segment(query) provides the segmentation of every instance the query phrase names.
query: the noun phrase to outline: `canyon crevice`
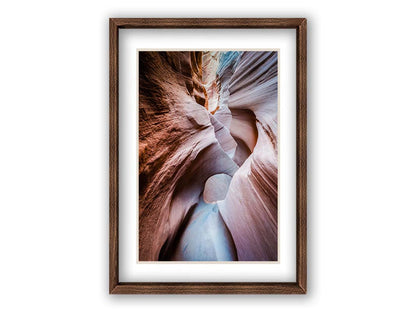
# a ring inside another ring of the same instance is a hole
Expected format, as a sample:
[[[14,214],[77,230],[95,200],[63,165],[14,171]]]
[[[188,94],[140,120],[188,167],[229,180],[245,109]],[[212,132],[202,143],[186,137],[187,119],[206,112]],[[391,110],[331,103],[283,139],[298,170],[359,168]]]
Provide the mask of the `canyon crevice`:
[[[212,52],[190,51],[176,52],[139,52],[139,261],[276,261],[278,257],[277,250],[278,232],[277,223],[278,165],[277,52],[246,51]]]

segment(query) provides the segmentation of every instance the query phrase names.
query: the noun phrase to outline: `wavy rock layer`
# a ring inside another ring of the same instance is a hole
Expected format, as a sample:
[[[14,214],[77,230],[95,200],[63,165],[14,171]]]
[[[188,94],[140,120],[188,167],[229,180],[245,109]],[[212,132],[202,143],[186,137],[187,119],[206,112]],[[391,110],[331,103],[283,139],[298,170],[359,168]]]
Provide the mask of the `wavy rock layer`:
[[[171,260],[188,261],[277,261],[277,73],[277,52],[182,52],[140,52],[139,57],[139,261]]]

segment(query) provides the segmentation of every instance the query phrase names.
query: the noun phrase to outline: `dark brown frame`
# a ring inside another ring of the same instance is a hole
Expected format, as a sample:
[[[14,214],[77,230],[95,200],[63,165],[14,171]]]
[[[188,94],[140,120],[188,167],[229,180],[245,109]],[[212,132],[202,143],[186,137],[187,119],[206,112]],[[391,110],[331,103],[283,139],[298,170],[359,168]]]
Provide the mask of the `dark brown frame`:
[[[109,18],[109,36],[110,40],[109,59],[109,91],[110,97],[109,110],[110,114],[109,171],[109,210],[110,214],[109,241],[109,294],[305,294],[307,282],[307,168],[307,109],[307,62],[306,58],[307,46],[306,34],[307,22],[305,18]],[[118,231],[119,213],[119,206],[118,171],[119,167],[118,150],[119,135],[118,128],[118,93],[119,89],[118,72],[118,30],[127,28],[247,28],[253,28],[296,29],[296,117],[297,121],[296,128],[296,246],[296,282],[290,283],[281,283],[277,282],[267,283],[252,283],[248,282],[240,283],[210,283],[201,282],[195,283],[141,283],[127,283],[119,282],[119,235]]]

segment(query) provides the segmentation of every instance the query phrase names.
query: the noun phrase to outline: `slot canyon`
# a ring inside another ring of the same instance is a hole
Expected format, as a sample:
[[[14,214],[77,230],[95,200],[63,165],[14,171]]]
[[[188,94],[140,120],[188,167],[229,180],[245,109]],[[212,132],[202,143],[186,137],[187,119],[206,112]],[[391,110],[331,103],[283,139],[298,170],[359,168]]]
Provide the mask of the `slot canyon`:
[[[278,53],[274,51],[139,51],[139,107],[138,111],[139,129],[138,159],[139,193],[138,251],[139,261],[278,261],[278,60]]]

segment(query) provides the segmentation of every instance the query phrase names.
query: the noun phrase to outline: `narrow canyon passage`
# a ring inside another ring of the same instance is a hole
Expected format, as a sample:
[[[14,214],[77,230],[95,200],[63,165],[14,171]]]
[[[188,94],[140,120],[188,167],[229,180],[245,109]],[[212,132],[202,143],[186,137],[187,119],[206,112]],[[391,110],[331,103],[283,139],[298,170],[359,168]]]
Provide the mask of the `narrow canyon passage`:
[[[197,204],[190,208],[174,238],[169,244],[168,250],[163,250],[158,259],[163,261],[237,261],[238,257],[232,236],[223,219],[217,203],[222,203],[226,197],[232,179],[231,175],[220,173],[208,177],[201,186],[203,187]],[[237,124],[236,128],[240,131],[245,128],[250,129],[255,135],[251,137],[249,147],[247,147],[244,139],[239,137],[238,131],[234,135],[214,116],[217,110],[209,116],[214,131],[218,148],[223,157],[228,158],[227,162],[223,161],[217,164],[218,171],[223,172],[228,166],[223,164],[232,163],[238,168],[248,157],[256,144],[257,136],[255,117],[250,111],[241,111],[235,121],[231,120],[231,124]],[[175,201],[185,202],[183,198],[188,196],[188,192],[176,194]],[[196,158],[208,159],[215,157],[213,152],[202,151],[209,155],[200,155]],[[188,177],[186,182],[196,188],[199,183]],[[198,166],[198,170],[202,172],[203,168]],[[246,150],[243,156],[241,149]],[[235,163],[237,157],[239,164]]]
[[[139,244],[138,261],[277,261],[277,158],[277,51],[184,51],[150,52],[139,52]]]
[[[204,183],[197,205],[190,209],[181,226],[177,233],[171,252],[167,253],[167,259],[160,260],[188,261],[234,261],[238,260],[236,249],[232,236],[221,215],[217,202],[222,202],[226,197],[232,178],[233,177],[227,174],[221,173],[210,176]],[[215,118],[215,114],[210,115],[210,121],[213,126],[219,146],[224,157],[228,157],[228,163],[235,163],[232,158],[238,145],[223,125]]]
[[[237,260],[237,255],[232,237],[219,211],[216,203],[212,204],[204,202],[202,197],[196,207],[190,211],[191,215],[184,226],[183,232],[170,258],[165,260],[188,261],[233,261]]]

